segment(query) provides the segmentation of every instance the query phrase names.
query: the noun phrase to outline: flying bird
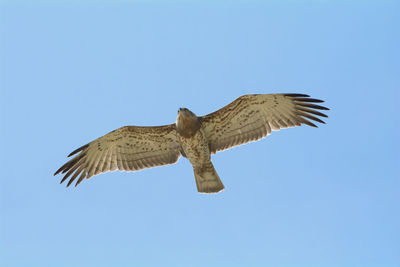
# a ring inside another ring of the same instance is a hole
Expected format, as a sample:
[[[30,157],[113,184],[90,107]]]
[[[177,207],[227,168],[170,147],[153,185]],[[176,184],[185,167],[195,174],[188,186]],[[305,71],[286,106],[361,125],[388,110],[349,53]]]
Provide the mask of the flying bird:
[[[60,183],[68,179],[67,187],[76,180],[76,187],[84,178],[88,179],[101,173],[117,170],[126,171],[135,171],[152,167],[176,163],[181,155],[189,160],[192,165],[198,192],[203,193],[217,193],[223,190],[224,186],[211,161],[211,154],[236,146],[265,137],[273,131],[305,124],[314,127],[318,127],[310,120],[322,123],[326,123],[316,116],[328,117],[317,110],[330,110],[327,108],[316,104],[324,101],[312,98],[305,94],[254,94],[250,95],[243,95],[224,107],[210,114],[199,117],[187,108],[180,108],[175,123],[169,125],[149,127],[133,126],[124,126],[109,133],[75,150],[67,156],[75,156],[57,170],[54,175],[61,173],[65,174]]]

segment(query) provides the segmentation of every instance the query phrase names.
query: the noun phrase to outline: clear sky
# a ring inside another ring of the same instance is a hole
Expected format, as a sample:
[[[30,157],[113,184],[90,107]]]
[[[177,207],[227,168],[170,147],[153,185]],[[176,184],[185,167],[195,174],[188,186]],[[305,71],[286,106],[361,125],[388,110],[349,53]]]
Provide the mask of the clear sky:
[[[400,144],[398,135],[400,107],[400,5],[398,1],[198,1],[142,2],[124,1],[6,1],[1,1],[1,79],[0,266],[14,267],[21,266],[86,266],[210,266],[339,267],[400,266]],[[275,132],[266,139],[216,154],[212,159],[226,189],[218,195],[197,194],[192,168],[186,159],[181,158],[177,164],[130,173],[115,172],[100,175],[67,190],[53,174],[67,159],[67,153],[123,125],[161,125],[175,122],[178,107],[188,107],[198,115],[210,113],[246,93],[304,93],[324,100],[331,109],[326,124],[317,129],[305,126]]]

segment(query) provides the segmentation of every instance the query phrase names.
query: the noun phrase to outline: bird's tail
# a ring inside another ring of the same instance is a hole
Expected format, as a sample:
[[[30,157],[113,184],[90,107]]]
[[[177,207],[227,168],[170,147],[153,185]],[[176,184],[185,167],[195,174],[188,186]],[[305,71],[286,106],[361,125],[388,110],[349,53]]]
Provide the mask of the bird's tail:
[[[217,193],[223,190],[224,186],[217,173],[211,161],[207,163],[200,166],[195,166],[193,167],[197,188],[198,192],[203,193]]]

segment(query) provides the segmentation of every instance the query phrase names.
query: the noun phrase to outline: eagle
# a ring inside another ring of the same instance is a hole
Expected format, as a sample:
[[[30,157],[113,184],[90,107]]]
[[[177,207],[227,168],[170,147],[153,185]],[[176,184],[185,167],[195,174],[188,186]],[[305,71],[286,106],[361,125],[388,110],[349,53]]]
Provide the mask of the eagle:
[[[56,171],[54,175],[65,174],[60,183],[62,183],[68,179],[67,188],[76,180],[75,187],[84,180],[105,172],[118,170],[123,171],[137,171],[142,169],[176,163],[181,155],[189,160],[193,168],[197,189],[201,193],[217,193],[223,190],[224,186],[211,161],[211,154],[236,146],[263,138],[275,131],[304,124],[313,127],[317,127],[313,122],[326,123],[319,118],[328,116],[317,110],[329,110],[328,108],[315,104],[325,102],[305,94],[285,93],[287,94],[255,94],[243,95],[224,107],[210,114],[199,117],[187,108],[179,108],[176,123],[162,126],[123,126],[73,151],[68,157],[74,156]]]

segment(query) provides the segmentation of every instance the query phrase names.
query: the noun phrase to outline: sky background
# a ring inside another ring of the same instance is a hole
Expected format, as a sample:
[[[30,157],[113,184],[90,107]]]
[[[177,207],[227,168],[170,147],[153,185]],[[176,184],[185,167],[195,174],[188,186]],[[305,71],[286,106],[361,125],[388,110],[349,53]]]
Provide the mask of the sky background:
[[[400,3],[396,1],[200,1],[141,2],[125,1],[6,1],[1,1],[0,26],[1,71],[0,98],[1,125],[0,152],[0,266],[69,266],[261,266],[288,267],[375,266],[400,267],[400,144],[398,134],[400,130]],[[178,107],[188,107],[198,115],[210,113],[246,93],[304,93],[326,101],[325,105],[331,108],[326,124],[317,129],[305,126],[275,132],[265,139],[216,154],[211,158],[226,188],[221,194],[207,195],[197,193],[191,165],[182,157],[177,164],[130,173],[115,172],[100,175],[82,182],[77,188],[65,188],[53,174],[67,159],[67,153],[123,125],[162,125],[175,122]]]

